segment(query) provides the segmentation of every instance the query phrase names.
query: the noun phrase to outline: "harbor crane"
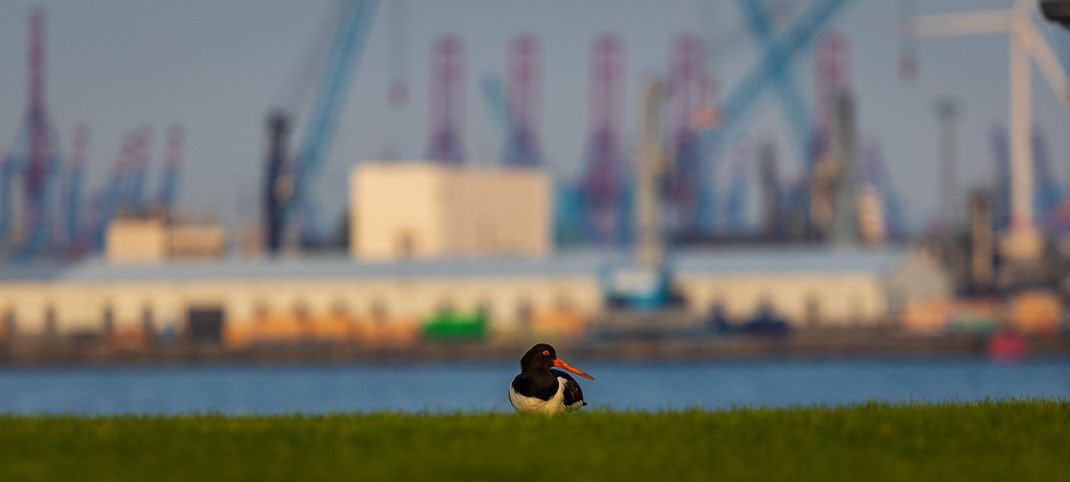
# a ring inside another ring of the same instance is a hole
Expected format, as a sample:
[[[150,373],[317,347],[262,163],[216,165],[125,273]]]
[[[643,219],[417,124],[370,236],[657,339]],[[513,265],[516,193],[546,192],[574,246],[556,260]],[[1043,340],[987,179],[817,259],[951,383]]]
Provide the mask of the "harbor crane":
[[[319,84],[312,101],[296,153],[289,152],[287,140],[296,111],[292,105],[274,109],[268,116],[268,137],[267,169],[264,191],[264,227],[266,250],[275,255],[282,249],[297,213],[307,212],[313,201],[311,191],[318,173],[331,147],[338,125],[341,112],[358,65],[378,6],[378,0],[343,0],[334,16],[337,22],[329,48],[320,67]],[[316,233],[312,223],[302,226],[305,235]]]

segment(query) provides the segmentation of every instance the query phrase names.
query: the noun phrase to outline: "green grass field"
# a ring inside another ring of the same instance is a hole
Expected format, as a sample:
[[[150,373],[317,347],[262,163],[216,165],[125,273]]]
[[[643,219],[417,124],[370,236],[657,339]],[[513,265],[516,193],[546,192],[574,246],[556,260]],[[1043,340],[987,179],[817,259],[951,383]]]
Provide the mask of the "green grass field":
[[[890,480],[915,482],[922,480],[1070,480],[1070,401],[1009,401],[970,404],[896,405],[873,403],[847,407],[668,411],[661,413],[630,413],[596,410],[552,417],[505,414],[418,415],[410,414],[340,414],[317,416],[224,416],[136,417],[0,416],[0,480],[466,480],[792,480]]]

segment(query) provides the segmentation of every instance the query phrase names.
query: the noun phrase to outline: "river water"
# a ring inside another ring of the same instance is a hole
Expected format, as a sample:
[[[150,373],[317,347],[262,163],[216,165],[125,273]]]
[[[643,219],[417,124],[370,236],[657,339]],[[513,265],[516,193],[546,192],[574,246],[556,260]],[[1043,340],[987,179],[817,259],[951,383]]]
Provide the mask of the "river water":
[[[458,364],[252,365],[212,365],[16,368],[0,368],[0,413],[78,413],[82,414],[218,412],[227,414],[362,411],[511,411],[506,394],[509,381],[518,371],[518,363],[466,363]],[[935,401],[1017,397],[1057,397],[1070,399],[1070,357],[1001,364],[979,359],[901,360],[837,360],[718,362],[570,362],[596,377],[596,381],[580,379],[587,401],[593,406],[607,405],[614,408],[644,410],[698,406],[714,409],[745,405],[786,406],[796,404],[841,404],[874,399],[888,401],[930,400]]]

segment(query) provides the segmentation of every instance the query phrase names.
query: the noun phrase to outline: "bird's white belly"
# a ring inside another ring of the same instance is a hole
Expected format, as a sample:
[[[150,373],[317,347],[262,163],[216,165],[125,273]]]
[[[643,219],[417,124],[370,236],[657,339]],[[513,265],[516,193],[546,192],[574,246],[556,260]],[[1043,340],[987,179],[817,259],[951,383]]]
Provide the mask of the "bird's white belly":
[[[522,413],[558,413],[566,410],[564,403],[564,388],[566,379],[558,377],[558,391],[548,400],[543,400],[533,396],[531,397],[522,395],[516,392],[510,383],[509,392],[509,398],[512,405],[517,412]]]

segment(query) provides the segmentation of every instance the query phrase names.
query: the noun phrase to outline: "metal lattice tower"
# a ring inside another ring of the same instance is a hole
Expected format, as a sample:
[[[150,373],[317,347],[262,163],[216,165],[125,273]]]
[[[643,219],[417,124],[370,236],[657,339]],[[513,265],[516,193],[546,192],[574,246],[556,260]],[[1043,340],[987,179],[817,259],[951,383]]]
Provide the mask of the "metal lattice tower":
[[[850,90],[849,66],[850,46],[849,41],[845,35],[839,32],[830,32],[821,36],[815,49],[814,88],[815,94],[814,123],[814,138],[811,166],[829,147],[830,132],[832,128],[832,115],[833,105],[838,95]]]
[[[626,160],[622,149],[620,129],[624,115],[624,87],[623,83],[624,61],[624,45],[617,36],[610,34],[601,34],[592,42],[590,62],[588,145],[586,153],[586,166],[581,183],[581,196],[588,239],[600,244],[611,244],[621,241],[628,229],[626,212],[627,194]]]
[[[5,205],[0,210],[0,237],[9,240],[13,228],[17,236],[13,244],[26,255],[35,256],[51,245],[54,226],[51,220],[51,207],[49,202],[55,175],[59,170],[60,147],[58,137],[47,113],[45,95],[46,80],[45,65],[45,15],[43,10],[38,8],[31,12],[29,22],[29,39],[28,62],[29,69],[28,104],[24,123],[11,153],[5,163],[0,197]],[[21,201],[22,205],[21,222],[19,226],[12,226],[12,202]],[[20,175],[23,186],[21,200],[15,200],[10,191],[15,177]]]
[[[431,136],[428,149],[428,158],[437,162],[456,164],[463,162],[462,130],[464,115],[464,47],[459,37],[452,35],[445,35],[435,41],[431,53],[431,85],[430,89],[431,109],[430,114],[431,124],[430,128]]]
[[[48,181],[50,150],[49,128],[45,103],[44,29],[44,13],[36,9],[31,15],[29,62],[30,69],[28,125],[29,155],[25,175],[25,192],[26,198],[24,224],[31,233],[31,239],[38,238],[48,231],[47,212],[46,185]]]
[[[505,164],[516,166],[536,166],[541,164],[541,150],[539,146],[538,138],[541,115],[541,47],[538,39],[531,35],[519,35],[512,41],[508,50],[507,100],[511,117],[509,138],[506,149]]]
[[[668,84],[670,116],[669,124],[674,163],[665,180],[664,190],[665,206],[668,214],[667,227],[669,238],[700,232],[701,216],[708,215],[701,210],[702,196],[710,190],[709,185],[712,180],[704,161],[698,135],[691,122],[692,113],[704,102],[705,78],[705,55],[703,41],[699,35],[691,33],[682,33],[672,41]]]

